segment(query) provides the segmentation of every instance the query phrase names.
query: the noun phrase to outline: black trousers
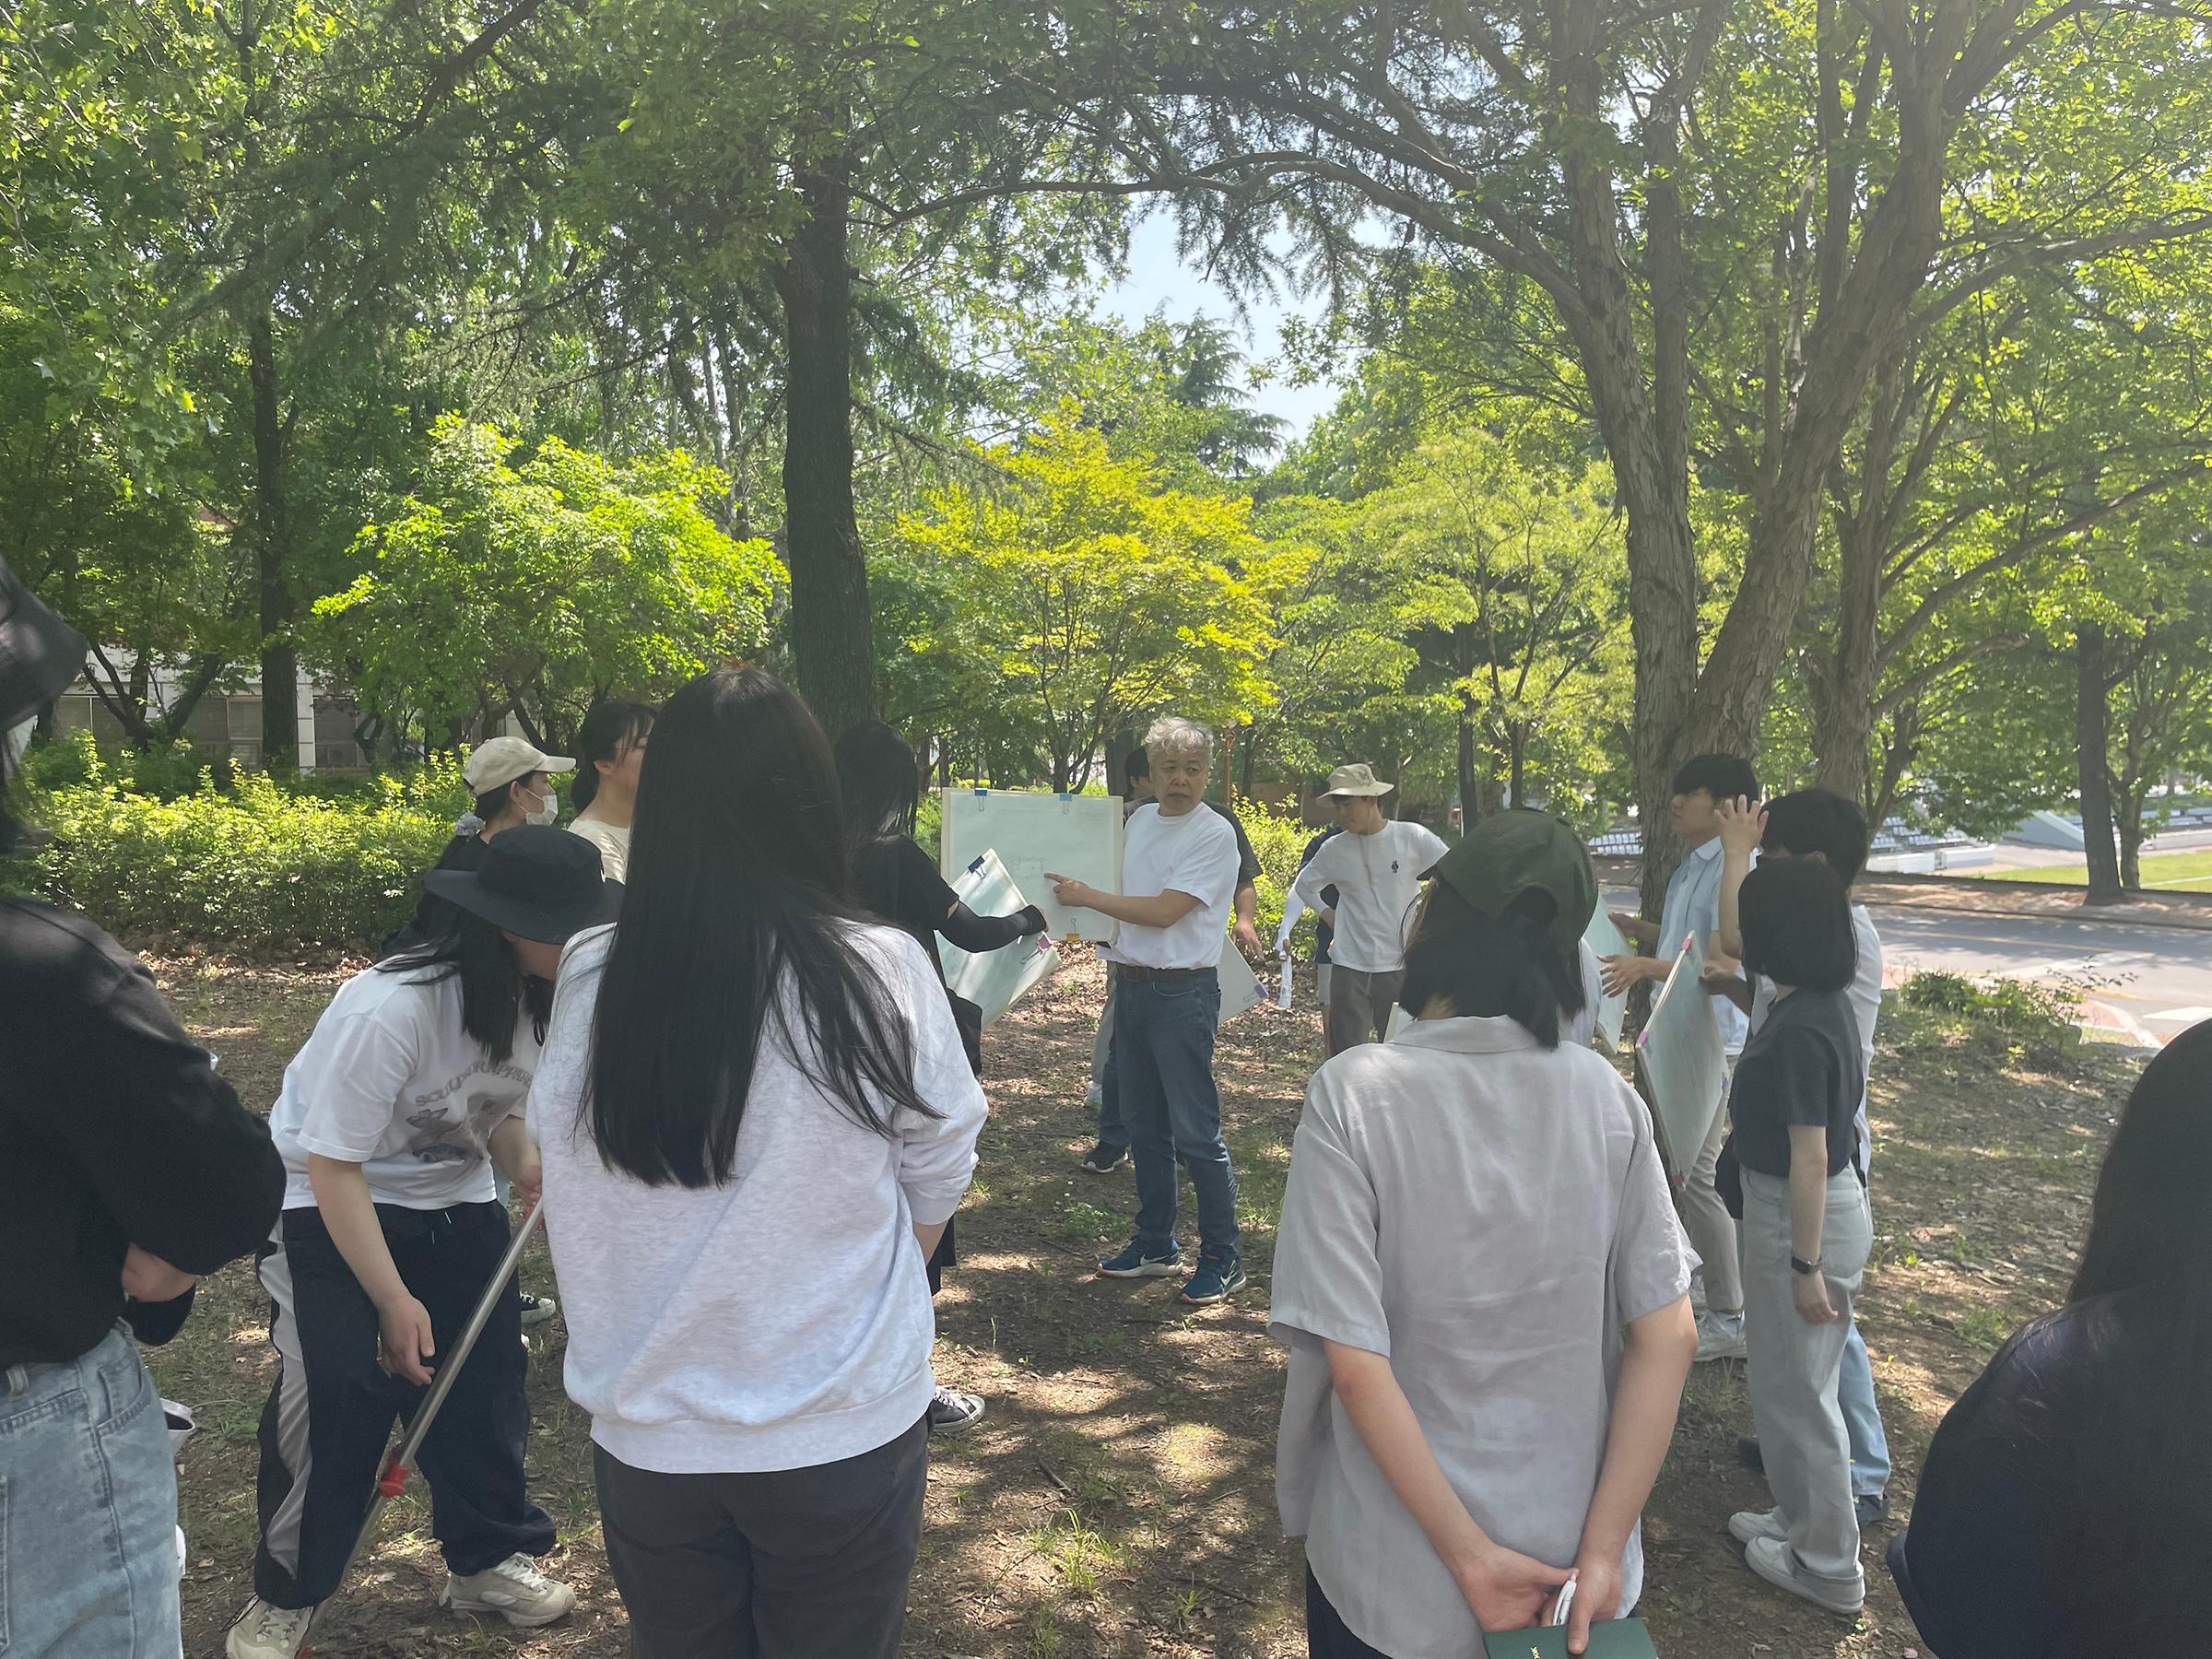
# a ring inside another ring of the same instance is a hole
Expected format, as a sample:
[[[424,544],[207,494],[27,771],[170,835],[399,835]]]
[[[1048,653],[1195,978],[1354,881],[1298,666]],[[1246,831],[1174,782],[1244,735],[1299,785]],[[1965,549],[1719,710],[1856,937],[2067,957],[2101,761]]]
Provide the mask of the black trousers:
[[[607,1560],[629,1615],[632,1659],[894,1659],[900,1651],[909,1580],[918,1552],[927,1467],[927,1417],[899,1437],[868,1453],[815,1467],[761,1473],[667,1474],[636,1469],[594,1446],[594,1468]]]
[[[261,1419],[255,1594],[278,1607],[305,1607],[331,1596],[371,1498],[394,1423],[407,1420],[428,1390],[384,1373],[378,1365],[379,1316],[313,1208],[285,1210],[276,1241],[263,1250],[258,1272],[272,1299],[271,1336],[280,1369]],[[432,1495],[432,1529],[454,1574],[478,1573],[517,1553],[542,1555],[555,1545],[553,1523],[524,1494],[524,1456],[528,1420],[518,1285],[512,1277],[420,1450],[420,1469]],[[429,1212],[380,1205],[376,1210],[399,1276],[431,1317],[437,1366],[453,1347],[511,1239],[506,1209],[489,1202]]]
[[[1305,1579],[1308,1648],[1309,1659],[1390,1659],[1389,1655],[1363,1641],[1347,1627],[1309,1568]]]

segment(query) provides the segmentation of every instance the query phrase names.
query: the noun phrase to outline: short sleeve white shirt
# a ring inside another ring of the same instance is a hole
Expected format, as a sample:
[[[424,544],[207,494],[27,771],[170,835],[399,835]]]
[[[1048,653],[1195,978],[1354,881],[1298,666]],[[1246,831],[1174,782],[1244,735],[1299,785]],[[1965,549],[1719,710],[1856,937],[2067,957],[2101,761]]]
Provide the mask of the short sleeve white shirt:
[[[1333,965],[1362,972],[1393,972],[1404,968],[1406,942],[1422,878],[1449,850],[1445,842],[1426,826],[1408,820],[1389,820],[1371,836],[1348,831],[1328,838],[1300,872],[1294,886],[1310,909],[1320,910],[1322,889],[1332,885],[1338,889],[1330,959]]]
[[[1387,1356],[1443,1476],[1489,1537],[1547,1562],[1572,1562],[1603,1461],[1626,1325],[1686,1296],[1696,1260],[1675,1215],[1646,1108],[1607,1061],[1589,1048],[1544,1048],[1510,1018],[1418,1020],[1383,1044],[1364,1044],[1329,1061],[1312,1078],[1294,1144],[1274,1265],[1270,1333],[1290,1349],[1277,1448],[1277,1489],[1285,1532],[1304,1537],[1311,1570],[1355,1636],[1401,1659],[1460,1659],[1481,1651],[1481,1633],[1453,1577],[1367,1450],[1331,1386],[1324,1340]],[[1631,1610],[1641,1584],[1641,1539],[1633,1531],[1622,1559],[1620,1614]]]
[[[1237,839],[1227,818],[1200,806],[1176,818],[1163,817],[1157,804],[1146,803],[1129,816],[1124,833],[1122,891],[1124,897],[1153,897],[1171,890],[1191,895],[1200,902],[1172,925],[1163,928],[1121,924],[1116,940],[1100,953],[1108,961],[1160,969],[1201,969],[1218,966],[1224,947],[1239,867]]]
[[[426,984],[418,972],[370,969],[343,985],[288,1067],[270,1118],[271,1134],[288,1169],[286,1208],[315,1207],[306,1163],[311,1153],[361,1165],[374,1202],[426,1210],[494,1199],[496,1190],[487,1144],[492,1130],[522,1106],[540,1050],[530,1019],[519,1019],[510,1059],[499,1063],[462,1028],[462,987],[454,977]]]

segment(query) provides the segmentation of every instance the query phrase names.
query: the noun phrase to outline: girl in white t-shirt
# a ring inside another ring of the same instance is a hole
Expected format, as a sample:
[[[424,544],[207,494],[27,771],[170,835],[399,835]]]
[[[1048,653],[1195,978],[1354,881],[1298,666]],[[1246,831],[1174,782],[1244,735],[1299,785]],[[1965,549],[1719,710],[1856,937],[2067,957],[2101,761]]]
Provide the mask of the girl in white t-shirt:
[[[229,1659],[291,1659],[317,1605],[336,1591],[394,1418],[413,1412],[442,1354],[452,1349],[510,1243],[509,1216],[494,1195],[493,1163],[534,1203],[541,1175],[519,1113],[537,1060],[561,946],[574,932],[609,918],[621,888],[603,878],[596,852],[564,830],[526,825],[500,835],[476,871],[434,871],[428,885],[451,906],[448,922],[431,939],[357,976],[342,987],[288,1070],[270,1128],[288,1171],[286,1207],[259,1263],[280,1370],[262,1418],[255,1594],[227,1635]],[[524,1495],[524,1453],[527,1425],[520,1297],[512,1278],[419,1452],[449,1576],[441,1605],[526,1627],[547,1624],[574,1606],[572,1589],[544,1578],[531,1559],[554,1547],[554,1525]]]
[[[610,699],[596,705],[584,719],[578,738],[578,772],[571,794],[578,814],[569,826],[571,832],[587,840],[601,853],[604,873],[608,879],[625,881],[637,785],[656,712],[650,705]]]

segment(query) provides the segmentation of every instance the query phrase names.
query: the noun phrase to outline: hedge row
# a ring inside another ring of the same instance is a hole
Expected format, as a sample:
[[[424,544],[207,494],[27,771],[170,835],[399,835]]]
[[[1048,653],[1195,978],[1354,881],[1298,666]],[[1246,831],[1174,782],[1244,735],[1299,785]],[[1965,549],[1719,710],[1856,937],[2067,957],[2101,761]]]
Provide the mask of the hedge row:
[[[354,798],[335,800],[285,787],[260,773],[244,773],[225,788],[206,773],[190,792],[171,796],[138,793],[105,771],[97,755],[41,769],[24,804],[29,819],[53,834],[29,859],[17,882],[58,904],[79,908],[126,938],[166,937],[246,954],[363,949],[384,936],[411,912],[420,876],[441,852],[465,794],[449,768],[430,769],[404,780],[378,780]],[[54,773],[82,771],[82,781],[62,781]]]

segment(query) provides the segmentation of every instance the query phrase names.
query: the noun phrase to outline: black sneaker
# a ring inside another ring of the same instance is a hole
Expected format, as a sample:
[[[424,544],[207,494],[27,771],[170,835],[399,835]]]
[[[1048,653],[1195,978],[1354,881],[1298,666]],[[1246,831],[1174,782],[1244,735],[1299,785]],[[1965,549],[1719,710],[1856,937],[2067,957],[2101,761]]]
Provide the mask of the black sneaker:
[[[558,1304],[553,1299],[536,1297],[525,1293],[521,1298],[521,1323],[525,1327],[536,1325],[553,1318],[558,1311]]]
[[[985,1403],[980,1396],[938,1386],[927,1411],[930,1434],[959,1434],[971,1429],[984,1416]]]
[[[1888,1506],[1885,1493],[1856,1495],[1854,1500],[1857,1523],[1863,1530],[1886,1522],[1888,1518]]]
[[[1756,1436],[1739,1436],[1736,1441],[1736,1451],[1739,1460],[1746,1467],[1761,1476],[1765,1474],[1763,1456],[1759,1441]]]
[[[1112,1172],[1127,1161],[1129,1155],[1128,1147],[1100,1141],[1079,1160],[1081,1167],[1090,1172],[1101,1174]]]

